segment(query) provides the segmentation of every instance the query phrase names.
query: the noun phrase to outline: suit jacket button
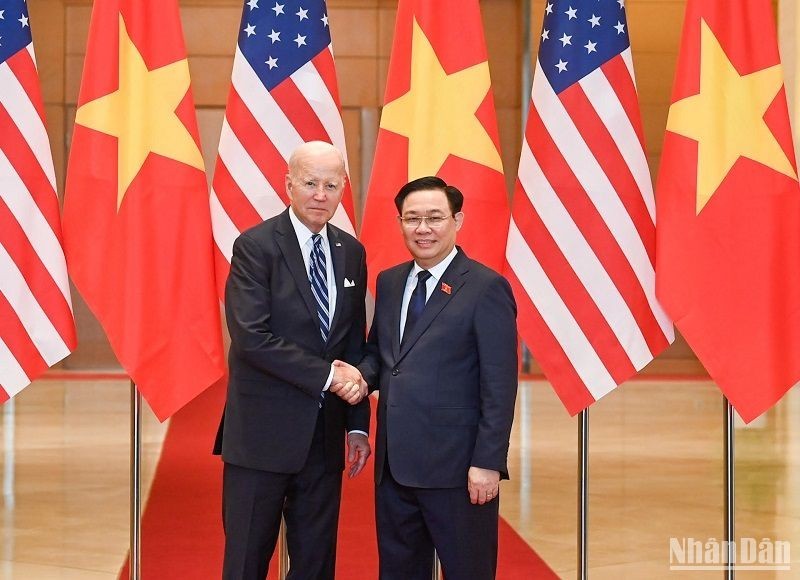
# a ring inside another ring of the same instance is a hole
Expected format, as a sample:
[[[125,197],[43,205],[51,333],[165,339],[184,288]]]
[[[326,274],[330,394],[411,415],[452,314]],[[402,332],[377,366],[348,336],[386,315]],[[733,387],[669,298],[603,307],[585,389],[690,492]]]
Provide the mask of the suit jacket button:
[[[399,373],[400,372],[399,369],[395,368],[391,371],[392,376],[397,376]]]

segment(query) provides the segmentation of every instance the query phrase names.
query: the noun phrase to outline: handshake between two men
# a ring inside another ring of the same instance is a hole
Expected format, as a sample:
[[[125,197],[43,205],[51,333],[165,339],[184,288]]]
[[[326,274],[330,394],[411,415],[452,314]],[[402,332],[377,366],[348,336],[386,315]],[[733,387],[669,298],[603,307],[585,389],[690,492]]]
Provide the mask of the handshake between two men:
[[[359,403],[368,393],[368,386],[358,369],[351,365],[341,360],[333,361],[334,373],[328,392],[335,394],[351,405]]]

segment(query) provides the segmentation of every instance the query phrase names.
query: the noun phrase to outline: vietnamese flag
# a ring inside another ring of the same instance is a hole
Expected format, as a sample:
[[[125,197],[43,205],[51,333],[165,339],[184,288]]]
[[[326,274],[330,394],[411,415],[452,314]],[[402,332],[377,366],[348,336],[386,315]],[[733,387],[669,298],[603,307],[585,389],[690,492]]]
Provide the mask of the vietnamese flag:
[[[224,375],[218,300],[215,291],[212,236],[207,188],[190,85],[189,69],[176,0],[102,0],[94,4],[68,169],[63,220],[68,269],[76,286],[104,328],[117,357],[161,421],[165,419]]]
[[[509,220],[508,202],[500,152],[497,124],[479,4],[477,0],[399,0],[393,44],[375,157],[366,203],[361,239],[367,249],[371,290],[379,271],[410,259],[400,232],[393,200],[399,189],[406,183],[419,177],[435,175],[461,190],[464,195],[464,224],[458,235],[458,242],[471,257],[499,271],[502,266]]]
[[[657,187],[657,296],[703,364],[744,420],[750,422],[778,401],[800,378],[800,194],[771,0],[689,0]]]

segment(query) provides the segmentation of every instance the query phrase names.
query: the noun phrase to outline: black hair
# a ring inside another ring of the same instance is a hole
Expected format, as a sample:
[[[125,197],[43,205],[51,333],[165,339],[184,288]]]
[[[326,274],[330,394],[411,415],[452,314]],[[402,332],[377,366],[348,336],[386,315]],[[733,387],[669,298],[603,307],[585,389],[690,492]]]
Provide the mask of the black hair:
[[[411,181],[403,186],[396,195],[394,201],[396,207],[399,214],[401,214],[403,203],[406,197],[412,193],[425,190],[439,190],[445,193],[451,211],[454,215],[462,210],[464,198],[459,189],[446,183],[445,181],[438,177],[432,176],[426,176]]]

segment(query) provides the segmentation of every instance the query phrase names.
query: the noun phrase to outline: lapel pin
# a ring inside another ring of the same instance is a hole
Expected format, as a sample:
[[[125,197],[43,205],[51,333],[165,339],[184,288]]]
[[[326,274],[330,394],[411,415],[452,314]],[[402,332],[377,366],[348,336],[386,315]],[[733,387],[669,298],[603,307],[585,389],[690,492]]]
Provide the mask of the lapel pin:
[[[335,245],[336,247],[340,247],[342,246],[341,242],[336,242]]]
[[[441,285],[441,291],[449,295],[451,294],[452,290],[451,286],[443,282]]]

